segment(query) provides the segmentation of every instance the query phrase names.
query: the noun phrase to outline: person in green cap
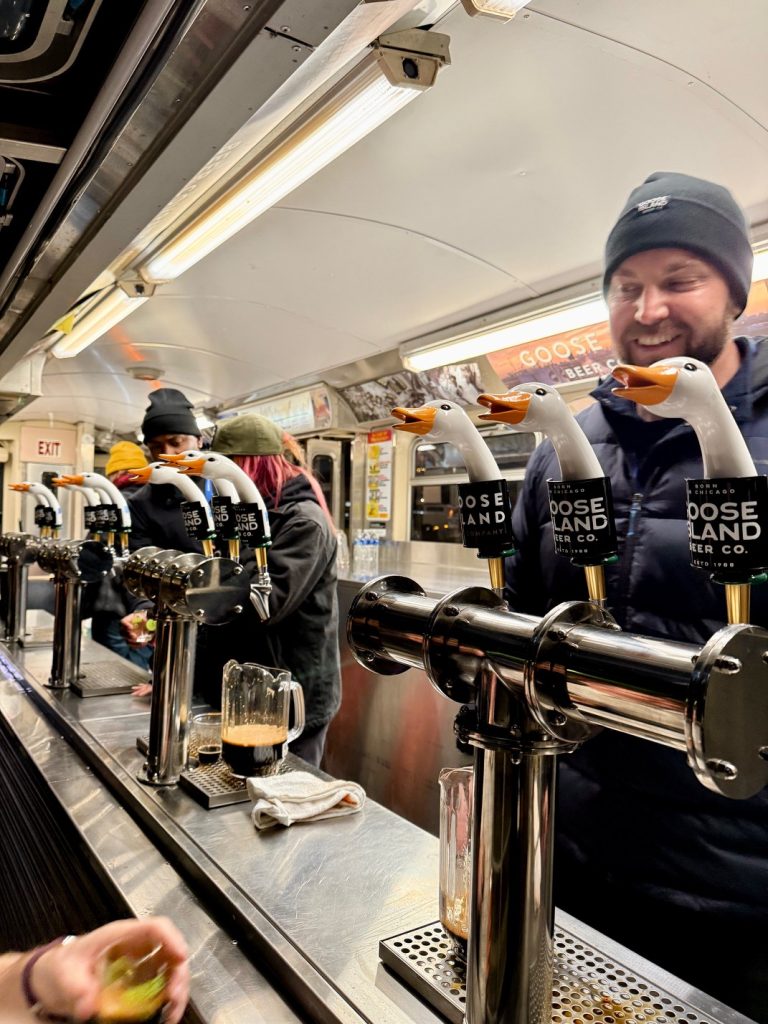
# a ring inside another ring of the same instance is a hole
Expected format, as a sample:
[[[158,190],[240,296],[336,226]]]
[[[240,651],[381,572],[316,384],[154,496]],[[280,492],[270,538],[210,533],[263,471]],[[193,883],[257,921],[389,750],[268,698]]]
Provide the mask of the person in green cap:
[[[291,744],[291,751],[313,765],[320,765],[328,727],[340,704],[341,688],[336,581],[336,536],[334,524],[317,480],[305,467],[299,442],[267,418],[248,413],[226,421],[219,426],[210,449],[233,459],[256,484],[269,511],[272,544],[267,553],[272,589],[269,600],[270,618],[262,623],[251,606],[229,624],[200,632],[196,665],[196,688],[215,706],[220,705],[222,668],[231,657],[241,662],[254,662],[286,669],[301,685],[305,695],[306,725],[303,734]],[[255,561],[244,552],[243,563],[255,573]]]

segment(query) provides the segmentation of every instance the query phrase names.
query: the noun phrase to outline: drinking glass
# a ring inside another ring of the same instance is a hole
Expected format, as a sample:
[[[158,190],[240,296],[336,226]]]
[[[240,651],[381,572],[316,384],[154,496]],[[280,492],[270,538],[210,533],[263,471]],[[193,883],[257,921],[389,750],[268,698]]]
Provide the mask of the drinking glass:
[[[456,951],[465,957],[469,926],[469,912],[471,893],[471,848],[473,767],[464,767],[453,769],[443,769],[439,774],[440,799],[439,842],[439,911],[440,921],[452,940]]]
[[[164,948],[160,945],[137,951],[133,944],[129,949],[118,943],[105,951],[101,966],[101,989],[95,1021],[104,1024],[139,1022],[154,1024],[161,1021],[165,1001],[165,991],[169,970]]]
[[[223,673],[221,738],[222,742],[222,758],[236,778],[277,774],[285,752],[284,747],[303,732],[305,721],[304,695],[300,684],[292,679],[289,671],[250,663],[241,664],[232,660],[225,665]],[[292,704],[294,711],[294,727],[289,730],[289,717]]]
[[[222,742],[221,737],[221,725],[222,717],[220,712],[208,712],[194,715],[191,720],[189,754],[196,759],[201,766],[214,763],[221,757]]]

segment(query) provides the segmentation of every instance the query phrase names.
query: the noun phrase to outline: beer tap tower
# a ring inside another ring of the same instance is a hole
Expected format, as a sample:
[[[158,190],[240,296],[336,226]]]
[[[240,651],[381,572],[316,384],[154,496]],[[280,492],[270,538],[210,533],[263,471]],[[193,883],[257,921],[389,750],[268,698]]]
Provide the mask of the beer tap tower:
[[[474,748],[472,871],[467,969],[466,1024],[549,1024],[552,998],[554,905],[552,893],[555,791],[558,755],[575,750],[602,726],[684,751],[699,780],[713,791],[732,798],[749,798],[768,784],[768,692],[762,679],[768,654],[768,633],[751,625],[730,625],[719,631],[703,647],[624,633],[598,603],[565,602],[542,617],[510,612],[498,595],[479,587],[462,589],[436,601],[411,579],[387,575],[365,585],[352,605],[346,627],[350,646],[360,664],[384,676],[423,667],[433,685],[454,702],[476,704],[476,715],[458,712],[457,733]],[[410,958],[398,953],[408,936],[399,936],[384,944],[387,963],[424,994],[427,989]]]
[[[197,630],[198,624],[214,625],[224,623],[241,612],[249,594],[248,575],[240,564],[224,558],[146,547],[135,552],[125,561],[123,581],[134,595],[151,601],[157,605],[157,624],[147,759],[138,776],[140,782],[155,786],[176,785],[187,762],[189,714],[191,704]]]
[[[75,475],[64,475],[61,479],[67,484],[90,488],[107,498],[99,510],[104,521],[100,523],[102,533],[106,529],[106,540],[110,547],[114,545],[115,537],[119,532],[123,551],[128,550],[128,538],[131,528],[131,516],[126,498],[116,486],[105,476],[92,472],[83,472]]]
[[[96,540],[57,540],[44,545],[38,550],[37,561],[41,568],[54,574],[54,623],[52,668],[47,686],[52,689],[63,689],[80,684],[81,608],[84,585],[102,580],[113,568],[113,553],[111,548]]]
[[[250,588],[250,600],[262,621],[269,618],[269,597],[271,586],[267,565],[267,552],[272,543],[268,512],[262,497],[254,482],[232,459],[217,453],[190,450],[176,455],[162,455],[162,459],[188,475],[196,475],[212,480],[219,491],[218,499],[214,499],[213,511],[220,537],[229,541],[230,558],[239,556],[239,540],[253,549],[257,567],[257,575]],[[232,487],[238,499],[233,504]]]
[[[713,581],[725,585],[728,622],[745,623],[749,621],[751,585],[765,581],[768,564],[768,536],[764,524],[768,522],[768,477],[758,475],[746,443],[708,366],[692,357],[675,357],[657,362],[648,367],[620,364],[611,372],[621,385],[614,393],[649,408],[656,416],[685,419],[695,431],[701,448],[704,478],[687,480],[687,508],[691,564],[708,572]]]

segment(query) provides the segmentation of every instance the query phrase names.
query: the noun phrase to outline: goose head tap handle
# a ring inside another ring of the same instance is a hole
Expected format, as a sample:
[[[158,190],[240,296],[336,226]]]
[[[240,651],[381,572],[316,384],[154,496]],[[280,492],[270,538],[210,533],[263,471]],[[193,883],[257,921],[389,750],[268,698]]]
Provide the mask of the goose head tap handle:
[[[459,485],[460,520],[463,546],[477,549],[479,557],[487,559],[492,589],[501,595],[504,587],[503,558],[514,553],[516,545],[512,527],[512,505],[507,485],[488,447],[462,407],[453,402],[436,400],[417,408],[396,407],[391,414],[401,420],[394,429],[412,433],[434,441],[451,443],[458,449],[464,459],[470,483]]]
[[[515,390],[503,395],[482,394],[477,401],[489,410],[481,419],[503,423],[520,432],[538,431],[546,435],[553,445],[560,467],[561,480],[548,480],[550,511],[552,519],[555,550],[576,565],[584,568],[590,600],[603,606],[606,599],[604,564],[617,560],[617,545],[610,482],[606,477],[588,440],[559,392],[550,386],[533,382],[519,385]]]
[[[704,478],[686,480],[689,544],[692,565],[708,572],[713,581],[725,585],[728,623],[747,623],[749,619],[750,585],[765,581],[768,564],[768,478],[758,475],[745,441],[709,367],[697,359],[682,356],[661,360],[648,367],[620,364],[611,372],[621,386],[613,390],[615,394],[645,407],[655,416],[684,419],[695,431],[701,449]]]

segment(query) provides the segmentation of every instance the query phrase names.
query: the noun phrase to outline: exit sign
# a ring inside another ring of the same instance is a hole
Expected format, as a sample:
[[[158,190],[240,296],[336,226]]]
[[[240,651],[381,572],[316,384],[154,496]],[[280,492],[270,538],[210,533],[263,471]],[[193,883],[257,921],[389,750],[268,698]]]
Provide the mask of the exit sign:
[[[22,425],[20,443],[20,462],[50,464],[56,466],[75,466],[76,433],[75,429],[63,428],[45,428]]]

